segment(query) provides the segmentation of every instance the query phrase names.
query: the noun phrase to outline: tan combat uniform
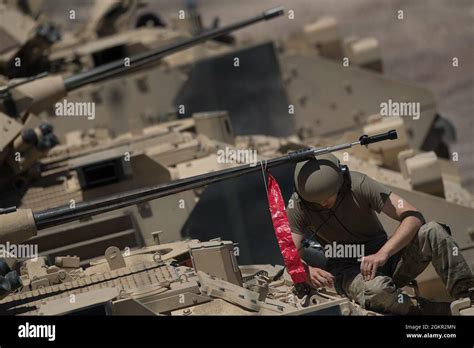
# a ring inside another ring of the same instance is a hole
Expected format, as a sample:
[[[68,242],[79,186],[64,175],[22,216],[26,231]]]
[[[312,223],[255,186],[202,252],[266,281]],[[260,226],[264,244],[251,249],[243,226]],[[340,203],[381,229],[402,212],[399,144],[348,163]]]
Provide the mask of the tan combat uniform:
[[[413,240],[402,250],[390,258],[384,266],[379,269],[375,278],[365,282],[360,272],[360,262],[353,258],[329,258],[327,264],[327,270],[335,276],[336,289],[356,301],[365,308],[376,311],[404,315],[415,309],[414,301],[400,289],[418,276],[427,266],[431,262],[444,283],[449,294],[455,298],[468,297],[468,289],[474,286],[474,277],[468,265],[460,252],[456,243],[443,226],[435,222],[428,222],[421,227]],[[287,210],[292,232],[308,236],[312,234],[322,244],[335,242],[341,244],[365,244],[365,255],[375,254],[387,240],[387,235],[375,213],[380,213],[392,190],[382,184],[359,172],[350,172],[351,184],[350,188],[339,192],[337,200],[332,209],[324,209],[317,204],[304,201],[295,192],[291,198]]]

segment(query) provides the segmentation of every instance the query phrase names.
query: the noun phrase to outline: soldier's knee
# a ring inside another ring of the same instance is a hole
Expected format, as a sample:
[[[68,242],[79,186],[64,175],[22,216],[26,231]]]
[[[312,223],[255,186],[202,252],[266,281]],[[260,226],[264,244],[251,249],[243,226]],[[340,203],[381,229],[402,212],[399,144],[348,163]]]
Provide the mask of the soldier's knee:
[[[434,221],[430,221],[419,228],[418,234],[419,238],[432,240],[434,239],[441,240],[449,237],[449,235],[445,229],[442,225]]]
[[[373,279],[369,281],[365,282],[363,291],[359,294],[358,298],[359,302],[369,309],[382,311],[386,311],[396,299],[397,295],[397,290],[396,286],[391,278],[386,276],[378,276]]]
[[[367,282],[366,289],[366,293],[372,298],[378,299],[388,295],[390,295],[396,291],[396,287],[391,277],[383,276],[378,276],[371,280]]]

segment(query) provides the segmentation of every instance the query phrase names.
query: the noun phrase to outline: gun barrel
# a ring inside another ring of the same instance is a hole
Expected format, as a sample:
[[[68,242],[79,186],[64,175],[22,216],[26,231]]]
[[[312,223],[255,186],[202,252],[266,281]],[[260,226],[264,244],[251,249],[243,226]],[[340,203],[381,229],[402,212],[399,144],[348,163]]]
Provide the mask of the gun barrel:
[[[228,26],[207,31],[197,36],[174,43],[146,52],[135,55],[130,57],[129,66],[125,66],[124,60],[120,60],[105,64],[94,69],[71,76],[64,80],[65,87],[67,91],[71,91],[90,83],[98,82],[118,75],[128,70],[134,71],[143,66],[156,61],[164,57],[185,49],[189,48],[203,42],[229,33],[262,21],[269,20],[284,14],[283,7],[278,7],[266,11],[259,15],[252,18],[235,23]]]
[[[364,145],[372,143],[396,138],[396,131],[391,131],[386,133],[377,135],[371,137],[365,136],[361,137],[359,141],[320,149],[311,148],[295,151],[283,156],[257,163],[247,164],[227,169],[177,180],[167,184],[153,186],[137,189],[87,202],[83,202],[76,204],[74,208],[68,206],[64,206],[33,213],[33,216],[38,230],[75,220],[103,213],[181,192],[188,190],[193,189],[259,171],[263,168],[270,168],[293,162],[299,162],[307,160],[315,156],[352,147],[355,145]]]

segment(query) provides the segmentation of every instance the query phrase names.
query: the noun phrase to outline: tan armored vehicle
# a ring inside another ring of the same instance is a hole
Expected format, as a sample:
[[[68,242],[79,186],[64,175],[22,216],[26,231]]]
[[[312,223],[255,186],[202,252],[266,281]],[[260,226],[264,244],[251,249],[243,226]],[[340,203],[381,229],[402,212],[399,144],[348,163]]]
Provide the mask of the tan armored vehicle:
[[[151,12],[143,12],[147,1],[134,0],[130,1],[106,0],[94,2],[89,12],[90,17],[87,23],[71,31],[60,30],[59,26],[51,24],[44,16],[33,17],[31,9],[25,9],[8,2],[0,5],[0,16],[3,25],[0,29],[5,37],[5,41],[0,49],[0,73],[10,78],[31,76],[46,71],[67,74],[90,69],[124,57],[129,57],[138,53],[142,53],[177,40],[200,34],[208,30],[204,28],[196,9],[187,9],[183,16],[171,22],[172,26],[167,29],[159,16]],[[227,33],[214,38],[212,42],[207,42],[198,47],[190,49],[187,53],[174,58],[176,62],[183,62],[227,52],[231,49],[230,43],[235,42]],[[72,23],[75,19],[77,8],[73,7],[67,14]]]
[[[11,77],[21,77],[30,76],[45,71],[56,72],[60,71],[71,72],[101,64],[114,60],[114,49],[122,53],[142,51],[147,47],[153,46],[152,42],[163,37],[152,30],[146,31],[129,31],[139,9],[145,6],[145,2],[135,0],[129,1],[105,0],[94,2],[89,19],[86,24],[72,32],[61,30],[59,26],[51,23],[41,11],[41,1],[4,1],[0,6],[0,16],[2,25],[0,29],[5,40],[0,50],[0,70],[2,74]],[[73,7],[68,13],[69,19],[74,22],[77,8]],[[97,41],[95,45],[90,45],[90,41]],[[121,37],[120,33],[130,33]],[[112,36],[111,40],[101,40]]]
[[[151,246],[133,251],[109,247],[105,253],[105,259],[90,261],[90,267],[81,269],[79,257],[56,257],[54,266],[45,266],[43,259],[26,261],[20,269],[22,289],[0,301],[0,305],[5,314],[29,314],[56,315],[78,313],[90,314],[187,315],[297,315],[302,314],[337,315],[376,315],[326,289],[313,290],[301,284],[293,284],[281,267],[266,265],[237,266],[240,247],[228,241],[216,240],[202,243],[196,240]],[[6,212],[0,215],[2,241],[8,240],[17,241],[24,239],[51,225],[59,226],[67,222],[130,205],[233,178],[262,170],[259,166],[244,165],[207,174],[191,177],[166,184],[136,190],[93,201],[81,203],[74,207],[64,206],[43,211],[19,210]],[[356,145],[366,145],[397,137],[395,130],[370,137],[362,137],[359,141],[317,149],[308,148],[265,161],[265,169],[275,168],[289,162],[303,161],[313,156],[335,151],[348,150]],[[456,301],[452,306],[454,314],[471,315],[470,299]],[[2,269],[14,268],[12,259],[8,259]]]

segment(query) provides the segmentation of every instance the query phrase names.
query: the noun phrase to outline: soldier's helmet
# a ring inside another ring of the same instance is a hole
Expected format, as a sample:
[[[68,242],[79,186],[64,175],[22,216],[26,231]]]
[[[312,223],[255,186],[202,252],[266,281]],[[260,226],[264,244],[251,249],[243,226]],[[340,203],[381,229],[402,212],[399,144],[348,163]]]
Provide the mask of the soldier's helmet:
[[[342,186],[343,182],[343,173],[341,169],[339,160],[333,154],[329,153],[304,162],[301,162],[296,165],[294,176],[294,181],[297,192],[301,198],[309,202],[320,204],[330,197],[338,193]]]

